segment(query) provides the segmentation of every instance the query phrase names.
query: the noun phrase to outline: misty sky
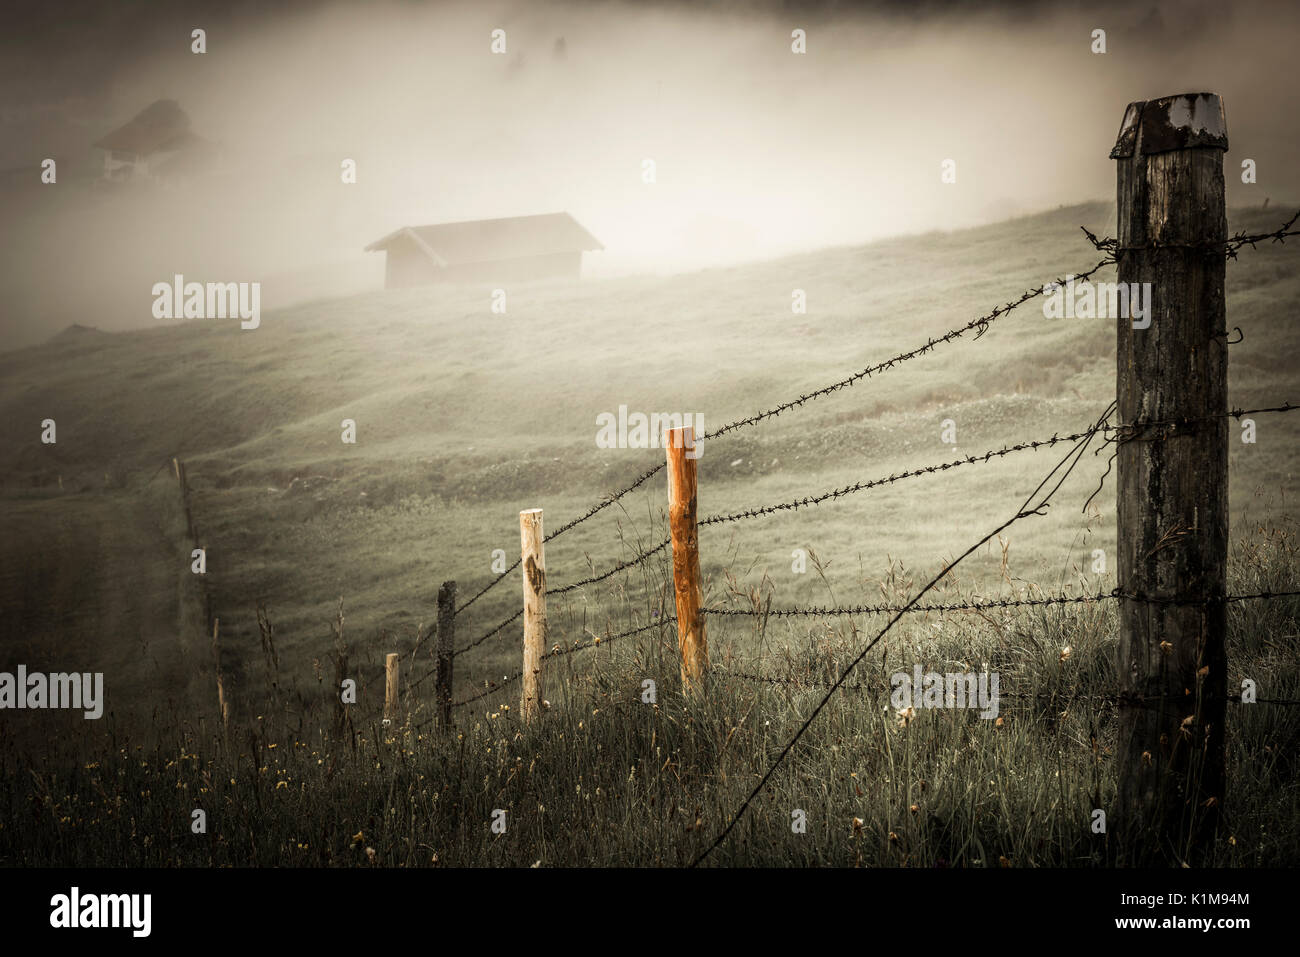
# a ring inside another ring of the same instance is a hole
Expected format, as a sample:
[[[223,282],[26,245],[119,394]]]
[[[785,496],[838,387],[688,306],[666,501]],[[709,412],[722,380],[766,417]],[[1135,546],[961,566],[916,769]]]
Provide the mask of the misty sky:
[[[146,296],[124,308],[131,291],[180,271],[197,278],[262,279],[268,305],[310,295],[320,270],[355,289],[380,286],[383,256],[361,252],[366,243],[402,225],[568,210],[604,243],[606,252],[586,256],[586,276],[689,269],[901,233],[963,226],[1114,194],[1114,168],[1107,156],[1127,101],[1201,89],[1224,96],[1231,147],[1226,159],[1229,203],[1292,202],[1300,191],[1296,122],[1299,81],[1289,67],[1299,16],[1285,4],[1010,4],[975,12],[960,4],[675,4],[530,2],[507,3],[229,4],[34,4],[7,19],[3,40],[0,170],[6,170],[4,348],[27,344],[76,321],[112,329],[149,322]],[[92,170],[91,142],[164,96],[180,101],[198,133],[222,147],[221,176],[191,191],[125,200],[77,186]],[[59,160],[60,184],[34,191],[24,185],[47,155]],[[341,159],[358,161],[358,184],[340,184]],[[1257,161],[1259,184],[1240,184],[1240,161]],[[190,53],[192,28],[206,29],[208,53]],[[807,54],[791,54],[791,30],[807,30]],[[491,31],[506,30],[507,54],[490,53]],[[940,163],[957,163],[957,184],[940,183]],[[1089,51],[1096,27],[1107,32],[1107,54]],[[646,158],[656,164],[656,184],[641,182]]]

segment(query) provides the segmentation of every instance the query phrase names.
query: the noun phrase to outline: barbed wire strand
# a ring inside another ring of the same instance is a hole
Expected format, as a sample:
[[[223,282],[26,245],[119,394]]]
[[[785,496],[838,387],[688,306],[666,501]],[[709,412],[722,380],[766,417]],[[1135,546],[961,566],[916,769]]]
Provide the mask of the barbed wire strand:
[[[1063,436],[1056,434],[1047,439],[1027,441],[944,463],[891,474],[884,478],[856,483],[818,495],[706,517],[698,523],[699,527],[733,522],[819,504],[823,502],[907,479],[949,470],[964,465],[982,463],[1018,452],[1077,441],[1091,432],[1077,432]],[[1143,432],[1154,429],[1168,429],[1223,417],[1241,418],[1246,415],[1298,411],[1300,407],[1289,402],[1276,406],[1246,409],[1238,407],[1227,412],[1179,419],[1155,420],[1118,426],[1104,424],[1095,431],[1116,435],[1121,442],[1136,441]],[[669,547],[672,539],[668,538],[630,559],[619,561],[608,570],[548,591],[549,595],[560,595],[607,579],[621,571],[639,564]],[[453,652],[453,657],[461,655],[497,635],[522,615],[522,608],[467,645]],[[432,670],[416,681],[421,684],[432,674]],[[721,609],[720,614],[732,613]]]
[[[818,495],[706,517],[698,522],[698,527],[734,522],[814,505],[903,480],[944,471],[964,465],[982,463],[1017,452],[1075,442],[1094,432],[1117,435],[1120,442],[1136,441],[1141,433],[1154,429],[1169,429],[1223,417],[1239,418],[1252,414],[1281,413],[1300,410],[1300,406],[1288,402],[1277,406],[1246,409],[1238,407],[1227,412],[1179,419],[1157,420],[1117,426],[1106,424],[1088,431],[1023,442],[944,463],[891,474],[884,478],[856,483]],[[617,563],[608,570],[548,591],[552,595],[560,595],[609,578],[621,571],[642,563],[670,546],[672,540],[668,538],[634,557]],[[498,634],[523,614],[520,610],[453,654],[460,655]]]
[[[549,589],[544,593],[549,597],[561,595],[593,583],[599,582],[611,577],[621,571],[641,563],[668,547],[671,543],[671,538],[666,540],[630,559],[620,561],[608,570],[554,589]],[[520,618],[522,614],[522,608],[460,649],[453,651],[453,657],[457,657],[471,650],[501,632],[504,628]]]
[[[1023,517],[1044,514],[1054,495],[1069,476],[1092,440],[1113,413],[1116,405],[1113,401],[1088,434],[1066,453],[1009,519],[972,545],[918,591],[907,604],[914,605],[962,561]],[[752,802],[839,688],[862,660],[902,617],[902,611],[894,614],[889,621],[846,667],[775,759],[771,763],[759,782],[745,799],[713,842],[692,862],[691,867],[697,867],[726,839]],[[1058,472],[1062,473],[1055,485],[1038,499],[1039,495]]]
[[[1028,289],[1013,300],[936,338],[931,338],[923,345],[867,367],[836,382],[750,416],[734,421],[696,438],[697,442],[715,438],[752,425],[826,395],[854,385],[862,380],[931,351],[940,345],[956,340],[975,330],[975,340],[984,335],[990,324],[1027,302],[1045,293],[1051,284],[1045,284]],[[661,462],[643,473],[627,486],[609,495],[577,517],[544,536],[543,542],[548,542],[589,519],[639,487],[667,466]],[[457,615],[486,594],[522,563],[520,558],[457,608]],[[1101,269],[1115,262],[1114,255],[1109,255],[1088,270],[1073,277],[1078,281],[1086,280]],[[1056,279],[1056,285],[1065,285],[1065,279]]]
[[[947,462],[891,474],[884,478],[856,483],[818,495],[706,517],[697,523],[701,527],[716,524],[727,523],[817,504],[869,489],[924,475],[937,473],[965,465],[982,463],[1022,451],[1031,450],[1079,440],[1087,432],[1078,432],[1063,436],[1056,434],[1046,439],[1026,441]],[[1175,427],[1199,421],[1223,417],[1233,417],[1239,419],[1244,415],[1294,411],[1300,407],[1289,403],[1280,406],[1255,409],[1234,409],[1226,413],[1175,420],[1162,420],[1135,423],[1125,426],[1105,426],[1098,431],[1127,435],[1147,429],[1161,427]]]
[[[707,517],[698,522],[699,527],[732,522],[815,505],[862,491],[891,484],[903,480],[944,471],[965,465],[981,463],[1022,451],[1054,446],[1061,443],[1075,442],[1090,433],[1085,431],[1062,436],[1055,434],[1048,439],[1028,441],[943,463],[890,474],[888,477],[856,483],[821,494],[770,505],[760,506]]]
[[[1051,286],[1051,282],[1027,290],[1017,298],[936,338],[931,338],[923,345],[867,367],[839,381],[750,416],[737,420],[698,437],[698,441],[709,440],[775,416],[820,397],[853,385],[863,379],[929,352],[938,346],[955,340],[972,331],[976,332],[975,339],[980,338],[992,323],[1027,302],[1044,294]],[[1114,257],[1109,255],[1090,269],[1074,277],[1076,281],[1086,280],[1101,269],[1115,262]],[[1065,285],[1065,278],[1052,281],[1059,285]]]
[[[1239,251],[1248,244],[1253,250],[1260,243],[1267,240],[1277,243],[1284,243],[1286,237],[1300,235],[1300,230],[1291,229],[1300,217],[1300,209],[1297,213],[1273,232],[1252,235],[1240,232],[1223,240],[1210,240],[1189,243],[1152,240],[1140,245],[1120,246],[1116,238],[1100,238],[1085,227],[1080,227],[1094,248],[1112,255],[1117,261],[1124,253],[1140,250],[1178,249],[1202,250],[1208,253],[1221,250],[1227,259],[1235,260]]]
[[[480,644],[499,633],[507,626],[520,618],[523,613],[523,607],[491,629],[461,648],[457,649],[453,652],[453,657],[459,657]]]
[[[567,531],[593,517],[605,508],[619,500],[642,485],[652,477],[665,468],[666,463],[660,463],[640,475],[631,483],[618,491],[607,496],[581,515],[543,536],[543,543],[547,543],[558,537]],[[457,615],[461,613],[522,564],[522,556],[506,569],[495,579],[456,609]]]
[[[997,699],[1008,698],[1014,700],[1052,700],[1063,701],[1090,700],[1116,705],[1125,699],[1122,693],[1094,693],[1065,691],[1031,692],[1006,691],[999,689]],[[773,685],[792,685],[809,688],[827,688],[831,684],[806,676],[793,675],[789,676],[766,675],[715,666],[712,672],[757,683]],[[889,694],[893,689],[861,683],[841,685],[841,690],[870,691],[880,694]],[[1300,699],[1272,698],[1257,698],[1246,704],[1300,705]],[[1243,704],[1241,694],[1226,696],[1226,700],[1238,704]],[[927,707],[916,710],[929,710]]]
[[[905,612],[909,613],[940,612],[1089,603],[1123,599],[1152,604],[1185,605],[1210,604],[1218,600],[1229,603],[1249,600],[1296,596],[1300,596],[1300,590],[1268,591],[1225,596],[1221,599],[1207,598],[1164,598],[1136,593],[1126,593],[1117,588],[1109,592],[1071,596],[1059,595],[1025,599],[979,599],[966,602],[942,603],[925,603],[914,605],[890,605],[886,604],[830,607],[814,606],[785,609],[767,609],[707,607],[702,610],[707,614],[721,616],[816,617],[834,617],[848,615],[868,615]]]
[[[1060,278],[1025,291],[1020,297],[938,337],[927,341],[925,345],[870,366],[839,381],[750,416],[737,420],[698,437],[697,441],[716,438],[772,417],[822,396],[853,385],[863,379],[933,350],[938,345],[952,341],[974,330],[976,340],[985,333],[990,324],[1030,300],[1066,283],[1066,279]],[[589,519],[639,487],[664,468],[666,464],[660,463],[643,473],[622,489],[608,496],[543,538],[546,543]],[[1300,235],[1300,230],[1291,229],[1300,217],[1300,210],[1274,232],[1258,234],[1238,233],[1222,243],[1197,244],[1209,247],[1223,246],[1226,257],[1234,260],[1241,248],[1269,240],[1280,243],[1288,236]],[[1105,266],[1116,264],[1126,248],[1119,247],[1117,239],[1101,239],[1085,227],[1081,226],[1083,232],[1095,249],[1104,253],[1106,257],[1086,272],[1070,275],[1075,282],[1085,281]],[[521,557],[456,609],[458,614],[475,603],[522,563]]]
[[[554,645],[551,650],[543,654],[539,660],[543,661],[568,655],[580,651],[607,645],[620,639],[633,636],[676,621],[675,615],[669,615],[614,635],[604,636],[593,636],[592,640],[585,642],[580,640],[569,646]],[[491,686],[468,698],[452,702],[451,709],[458,709],[499,691],[523,677],[523,671],[519,670],[510,675],[504,676],[500,682],[492,682]],[[425,721],[413,726],[411,730],[417,730],[431,723],[435,718],[430,718]]]

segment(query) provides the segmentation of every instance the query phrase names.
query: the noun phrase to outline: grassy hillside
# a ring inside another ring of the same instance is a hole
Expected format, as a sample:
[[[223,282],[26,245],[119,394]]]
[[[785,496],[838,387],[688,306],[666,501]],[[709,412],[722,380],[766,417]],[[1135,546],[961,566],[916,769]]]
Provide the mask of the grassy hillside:
[[[417,700],[408,719],[382,726],[374,708],[354,709],[355,723],[332,730],[324,692],[316,709],[270,709],[227,737],[169,705],[143,735],[99,724],[85,729],[68,761],[0,744],[0,865],[376,867],[681,866],[703,853],[862,642],[860,631],[844,620],[824,623],[805,642],[765,648],[764,661],[716,663],[708,696],[688,703],[678,685],[673,629],[666,625],[556,663],[546,691],[553,705],[536,724],[520,725],[507,695],[459,711],[455,729],[444,737],[429,725],[428,703]],[[1116,708],[1101,696],[1114,692],[1115,605],[1100,603],[924,617],[908,636],[895,636],[834,698],[709,863],[734,866],[1093,867],[1135,863],[1116,839]],[[1222,867],[1293,866],[1300,857],[1300,832],[1295,815],[1300,709],[1231,703],[1227,744],[1228,791],[1223,830],[1198,862]],[[1300,669],[1293,649],[1300,599],[1234,604],[1227,637],[1232,686],[1245,674],[1259,677],[1270,695],[1300,698]],[[897,715],[889,702],[889,674],[918,660],[935,669],[985,666],[1001,673],[1004,694],[996,720],[956,708]],[[1294,581],[1300,570],[1296,527],[1246,532],[1233,548],[1229,572],[1234,589],[1252,592]],[[642,680],[658,678],[658,702],[644,702]],[[195,808],[206,811],[207,833],[190,830]],[[1107,833],[1093,830],[1097,808],[1110,814]],[[738,676],[748,668],[777,678],[759,683]],[[805,831],[791,827],[802,811]]]
[[[661,450],[596,448],[596,416],[625,404],[633,411],[701,412],[706,430],[806,392],[936,336],[1052,278],[1089,268],[1099,259],[1077,227],[1113,234],[1113,208],[1093,203],[959,233],[917,236],[695,274],[567,284],[534,283],[507,290],[507,314],[493,314],[487,287],[386,291],[268,313],[254,332],[230,322],[194,321],[127,335],[71,329],[44,345],[0,356],[0,418],[5,520],[31,528],[94,503],[135,500],[172,454],[187,461],[228,659],[249,664],[234,695],[251,712],[264,693],[255,605],[263,602],[273,623],[286,685],[314,689],[313,660],[329,653],[331,619],[341,596],[359,667],[373,675],[386,651],[412,652],[431,626],[438,583],[458,579],[462,599],[490,581],[493,549],[517,557],[519,509],[541,506],[552,529],[662,459]],[[701,515],[811,495],[855,482],[1086,426],[1114,396],[1114,327],[1109,320],[1047,320],[1032,302],[971,337],[707,446],[700,464]],[[781,605],[879,600],[882,581],[923,580],[1004,519],[1059,456],[1047,449],[887,486],[816,507],[704,530],[701,541],[710,604],[758,592]],[[1086,514],[1081,509],[1107,467],[1102,454],[1082,462],[1049,516],[1027,521],[961,567],[968,588],[1112,587],[1111,573],[1092,574],[1093,549],[1113,550],[1114,474]],[[1228,264],[1229,326],[1241,326],[1246,339],[1231,347],[1230,400],[1239,407],[1295,400],[1293,360],[1300,337],[1287,313],[1300,299],[1295,249],[1267,246]],[[601,570],[664,537],[664,485],[661,476],[547,547],[549,579],[556,586]],[[1231,446],[1234,525],[1284,518],[1296,489],[1292,451],[1300,422],[1260,416],[1257,444]],[[660,605],[630,572],[552,602],[552,638],[561,644]],[[457,664],[461,689],[519,666],[513,630]],[[517,609],[519,586],[512,579],[475,605],[459,623],[461,643]],[[719,653],[751,651],[748,627],[718,618],[709,635]],[[1272,229],[1287,211],[1235,210],[1231,229]],[[825,625],[810,618],[766,639],[797,647]],[[129,643],[139,638],[121,617],[101,623],[101,641]],[[19,565],[32,539],[23,534],[4,545]],[[58,421],[58,445],[38,442],[44,418]],[[790,569],[797,547],[815,556],[804,575]],[[357,421],[357,445],[339,441],[344,418]],[[807,292],[807,315],[791,314],[793,289]],[[19,576],[10,587],[64,600]],[[957,425],[955,448],[940,441],[946,418]],[[188,565],[189,545],[173,538],[177,565]],[[138,700],[157,701],[160,686],[145,681]],[[124,527],[137,521],[132,506],[117,510]]]

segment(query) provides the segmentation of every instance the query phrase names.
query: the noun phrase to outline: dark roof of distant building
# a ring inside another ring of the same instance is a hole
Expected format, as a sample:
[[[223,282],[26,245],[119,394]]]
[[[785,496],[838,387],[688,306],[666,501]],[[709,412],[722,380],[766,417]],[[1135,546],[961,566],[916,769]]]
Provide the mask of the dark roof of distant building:
[[[160,177],[167,179],[179,179],[195,177],[212,172],[216,167],[221,151],[216,145],[209,141],[193,135],[184,147],[151,165],[151,169]]]
[[[108,134],[92,145],[103,149],[147,156],[156,152],[178,150],[194,144],[200,139],[191,132],[189,118],[174,100],[158,100],[143,110],[127,123]]]
[[[408,227],[399,229],[365,247],[366,251],[383,250],[402,239],[413,242],[440,265],[514,259],[563,252],[602,250],[603,245],[566,212]]]

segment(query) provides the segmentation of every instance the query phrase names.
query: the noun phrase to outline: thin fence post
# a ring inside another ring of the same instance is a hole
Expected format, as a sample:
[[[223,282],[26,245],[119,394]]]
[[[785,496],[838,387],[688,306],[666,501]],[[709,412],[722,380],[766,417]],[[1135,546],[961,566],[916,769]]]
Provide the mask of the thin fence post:
[[[697,462],[699,454],[691,426],[666,430],[666,438],[669,512],[678,636],[683,690],[695,693],[701,692],[709,669],[708,650],[704,615],[702,609],[702,582],[698,545],[697,514]]]
[[[1157,852],[1184,862],[1207,843],[1218,823],[1225,793],[1224,730],[1226,691],[1226,568],[1228,533],[1227,354],[1224,288],[1226,227],[1223,158],[1228,142],[1220,97],[1200,92],[1129,104],[1112,156],[1117,162],[1119,288],[1129,290],[1130,315],[1118,320],[1117,395],[1119,421],[1117,530],[1119,610],[1118,808],[1126,854],[1135,860]],[[1131,304],[1140,290],[1147,312],[1138,316]]]
[[[197,546],[197,535],[192,515],[190,495],[190,489],[188,485],[187,470],[184,462],[177,458],[173,459],[177,475],[186,525],[187,535]]]
[[[399,653],[387,653],[385,661],[385,697],[384,720],[391,723],[396,720],[399,709],[399,677],[400,657]]]
[[[454,663],[455,611],[457,586],[454,580],[445,582],[440,586],[437,599],[438,611],[435,688],[435,711],[442,730],[450,729]]]
[[[229,717],[229,708],[225,693],[219,636],[219,618],[212,618],[212,646],[219,711],[219,715],[222,723],[223,731],[228,731]]]
[[[543,514],[541,508],[520,511],[521,549],[524,607],[523,619],[524,627],[522,689],[520,710],[523,720],[531,721],[540,713],[543,691],[541,668],[546,640],[547,627],[545,593],[546,589],[543,535]]]

